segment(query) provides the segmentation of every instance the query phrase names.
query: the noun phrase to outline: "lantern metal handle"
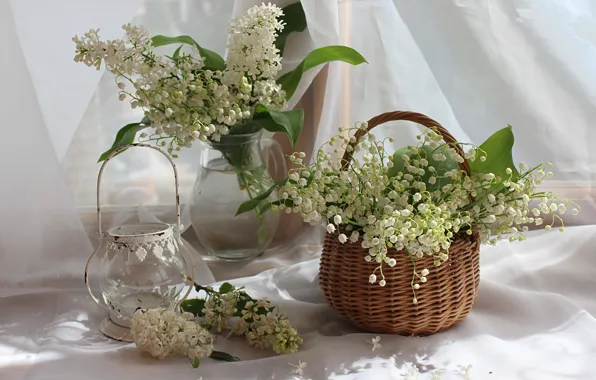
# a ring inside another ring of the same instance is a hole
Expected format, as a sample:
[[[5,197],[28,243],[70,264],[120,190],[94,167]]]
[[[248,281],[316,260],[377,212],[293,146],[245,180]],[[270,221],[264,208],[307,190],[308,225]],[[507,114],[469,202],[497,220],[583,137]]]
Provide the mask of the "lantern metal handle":
[[[104,161],[99,171],[97,183],[97,217],[98,233],[100,237],[102,235],[100,197],[100,190],[102,174],[107,163],[116,155],[131,147],[145,147],[150,148],[159,152],[168,159],[173,168],[175,185],[176,209],[177,218],[176,221],[179,232],[181,229],[181,215],[180,206],[179,187],[178,172],[175,164],[170,155],[169,155],[159,148],[155,146],[143,143],[134,143],[119,147],[108,155],[108,156]]]

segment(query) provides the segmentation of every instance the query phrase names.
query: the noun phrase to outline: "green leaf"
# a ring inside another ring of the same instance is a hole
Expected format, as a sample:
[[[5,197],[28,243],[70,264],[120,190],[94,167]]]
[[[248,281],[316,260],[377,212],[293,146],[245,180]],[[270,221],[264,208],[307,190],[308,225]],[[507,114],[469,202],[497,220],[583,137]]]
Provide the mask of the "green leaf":
[[[194,45],[198,50],[200,54],[204,61],[206,68],[214,70],[221,70],[225,69],[225,61],[221,56],[214,52],[210,50],[201,47],[192,37],[185,35],[174,37],[169,37],[161,35],[157,35],[151,38],[154,47],[158,47],[178,43],[182,43],[190,45]]]
[[[260,203],[271,195],[271,194],[277,187],[281,186],[289,180],[287,178],[277,182],[266,191],[249,200],[242,203],[239,207],[237,211],[236,216],[252,210],[259,206]]]
[[[195,357],[193,361],[192,366],[194,368],[198,368],[200,365],[200,359],[197,357]]]
[[[183,45],[180,45],[175,51],[172,57],[173,60],[177,62],[179,58],[181,49]]]
[[[295,3],[291,4],[282,9],[283,13],[281,20],[285,25],[282,31],[276,39],[275,44],[277,48],[282,56],[285,48],[287,37],[294,32],[301,32],[305,30],[307,26],[304,10],[300,1]]]
[[[288,136],[293,147],[295,145],[302,130],[304,119],[304,113],[303,109],[299,108],[287,111],[277,111],[268,109],[265,105],[258,104],[255,110],[254,121],[261,123],[264,129],[271,132],[283,132]]]
[[[354,65],[358,65],[367,62],[363,56],[355,50],[347,46],[333,45],[316,49],[310,52],[296,68],[277,79],[277,83],[281,85],[282,89],[286,91],[286,98],[290,99],[293,95],[300,82],[303,73],[310,69],[319,65],[333,61],[342,61]]]
[[[234,290],[235,288],[233,285],[227,282],[224,282],[220,287],[219,289],[219,293],[223,294],[228,293]]]
[[[190,299],[183,301],[180,306],[180,308],[182,311],[191,313],[196,316],[200,317],[204,315],[203,310],[205,306],[205,302],[207,302],[203,299]]]
[[[251,120],[243,124],[232,126],[229,133],[231,135],[252,134],[259,131],[263,128],[263,123],[259,120]]]
[[[476,159],[470,163],[470,168],[473,173],[491,173],[504,179],[510,177],[506,172],[507,168],[512,169],[512,176],[513,180],[517,179],[519,175],[514,163],[512,155],[512,150],[514,142],[514,137],[511,125],[499,130],[492,135],[483,143],[479,147]],[[486,159],[483,163],[479,158],[479,156],[486,154]]]
[[[284,205],[289,208],[293,208],[295,206],[294,205],[293,201],[289,199],[284,199],[286,200],[278,200],[271,202],[268,203],[261,207],[260,210],[261,214],[267,211],[273,206],[279,206],[283,204]]]
[[[421,179],[426,184],[429,191],[440,189],[451,182],[451,178],[442,178],[446,172],[459,168],[459,164],[447,154],[447,145],[443,145],[435,150],[428,145],[424,145],[419,148],[421,157],[427,159],[429,163],[428,166],[434,167],[435,171],[434,173],[427,170],[425,172]],[[392,161],[394,166],[388,169],[387,174],[389,178],[395,177],[399,172],[406,173],[405,164],[402,157],[406,155],[412,159],[413,153],[409,148],[405,147],[397,150],[394,152]],[[446,156],[446,160],[442,161],[435,160],[432,156],[441,153]],[[436,183],[433,185],[428,182],[431,176],[435,176],[435,173],[437,178]]]
[[[136,137],[136,133],[143,129],[147,128],[150,123],[144,123],[145,120],[149,120],[144,118],[141,122],[128,124],[121,128],[118,132],[114,142],[111,148],[103,153],[97,161],[100,162],[104,161],[112,152],[125,145],[133,143]]]
[[[240,361],[241,359],[224,352],[218,351],[213,350],[210,356],[210,358],[216,360],[229,362]]]

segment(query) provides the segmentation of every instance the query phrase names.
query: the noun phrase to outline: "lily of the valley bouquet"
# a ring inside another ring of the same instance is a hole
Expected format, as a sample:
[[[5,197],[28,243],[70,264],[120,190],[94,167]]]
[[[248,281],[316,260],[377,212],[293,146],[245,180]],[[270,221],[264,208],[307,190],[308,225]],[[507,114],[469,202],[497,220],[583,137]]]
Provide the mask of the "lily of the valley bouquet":
[[[295,153],[290,157],[297,166],[278,187],[282,198],[271,205],[287,212],[300,214],[304,221],[314,225],[324,224],[328,233],[335,236],[341,244],[359,242],[364,249],[361,260],[376,264],[373,272],[368,274],[368,282],[382,286],[387,284],[383,270],[396,265],[396,255],[407,255],[414,265],[411,284],[414,304],[418,303],[415,292],[426,284],[430,268],[417,266],[419,259],[432,257],[435,266],[446,265],[449,259],[449,248],[458,236],[477,235],[484,243],[495,244],[500,240],[519,241],[526,239],[524,234],[532,224],[550,230],[557,223],[563,232],[562,215],[569,211],[576,215],[580,208],[570,200],[561,198],[557,193],[539,191],[537,186],[553,175],[551,163],[541,163],[531,167],[523,163],[515,165],[512,158],[513,134],[510,126],[496,132],[479,146],[451,141],[445,142],[444,137],[431,128],[418,136],[418,143],[388,153],[385,144],[395,142],[391,137],[379,142],[366,123],[360,123],[350,129],[339,128],[339,133],[317,151],[311,164],[304,162],[305,153]],[[255,206],[255,202],[246,202],[238,212],[244,212]]]

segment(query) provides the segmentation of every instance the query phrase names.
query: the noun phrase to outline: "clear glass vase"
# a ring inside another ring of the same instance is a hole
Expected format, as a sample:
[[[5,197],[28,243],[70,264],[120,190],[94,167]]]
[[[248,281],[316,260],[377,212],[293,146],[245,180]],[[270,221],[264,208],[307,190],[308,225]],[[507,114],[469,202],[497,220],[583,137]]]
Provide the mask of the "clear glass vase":
[[[193,227],[200,242],[208,254],[227,261],[240,261],[255,257],[263,253],[270,243],[278,227],[279,213],[266,205],[278,198],[275,190],[253,210],[236,216],[239,206],[244,202],[250,200],[270,189],[274,183],[269,168],[269,163],[274,163],[274,172],[286,173],[285,161],[281,148],[278,143],[271,139],[262,137],[262,132],[250,134],[222,136],[220,142],[204,142],[200,160],[200,166],[193,190],[190,212]]]

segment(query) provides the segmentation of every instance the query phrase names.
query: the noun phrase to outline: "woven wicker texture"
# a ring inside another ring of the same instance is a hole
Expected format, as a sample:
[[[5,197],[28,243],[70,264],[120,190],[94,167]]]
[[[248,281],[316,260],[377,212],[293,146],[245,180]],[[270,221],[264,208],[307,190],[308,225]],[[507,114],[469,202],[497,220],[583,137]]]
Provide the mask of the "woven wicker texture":
[[[339,242],[337,234],[326,234],[321,260],[319,277],[320,285],[329,304],[345,318],[361,329],[372,332],[408,335],[429,335],[446,329],[461,321],[469,314],[478,292],[479,280],[479,240],[477,234],[459,236],[453,241],[449,251],[449,259],[439,267],[434,266],[432,257],[427,256],[416,260],[417,271],[427,268],[430,272],[425,283],[416,292],[417,304],[412,303],[414,295],[411,286],[414,267],[406,252],[396,251],[388,253],[398,262],[392,269],[384,264],[383,271],[387,285],[383,287],[367,282],[370,275],[378,264],[365,262],[364,257],[368,251],[361,247],[361,241],[343,244]],[[399,111],[386,113],[375,117],[368,121],[368,130],[388,121],[407,120],[429,127],[440,134],[447,143],[456,143],[455,138],[437,122],[419,113]],[[352,155],[346,151],[342,168],[347,168]],[[354,146],[366,131],[357,131]],[[469,174],[469,166],[464,162],[459,166]],[[462,150],[458,145],[453,145],[455,149]]]

